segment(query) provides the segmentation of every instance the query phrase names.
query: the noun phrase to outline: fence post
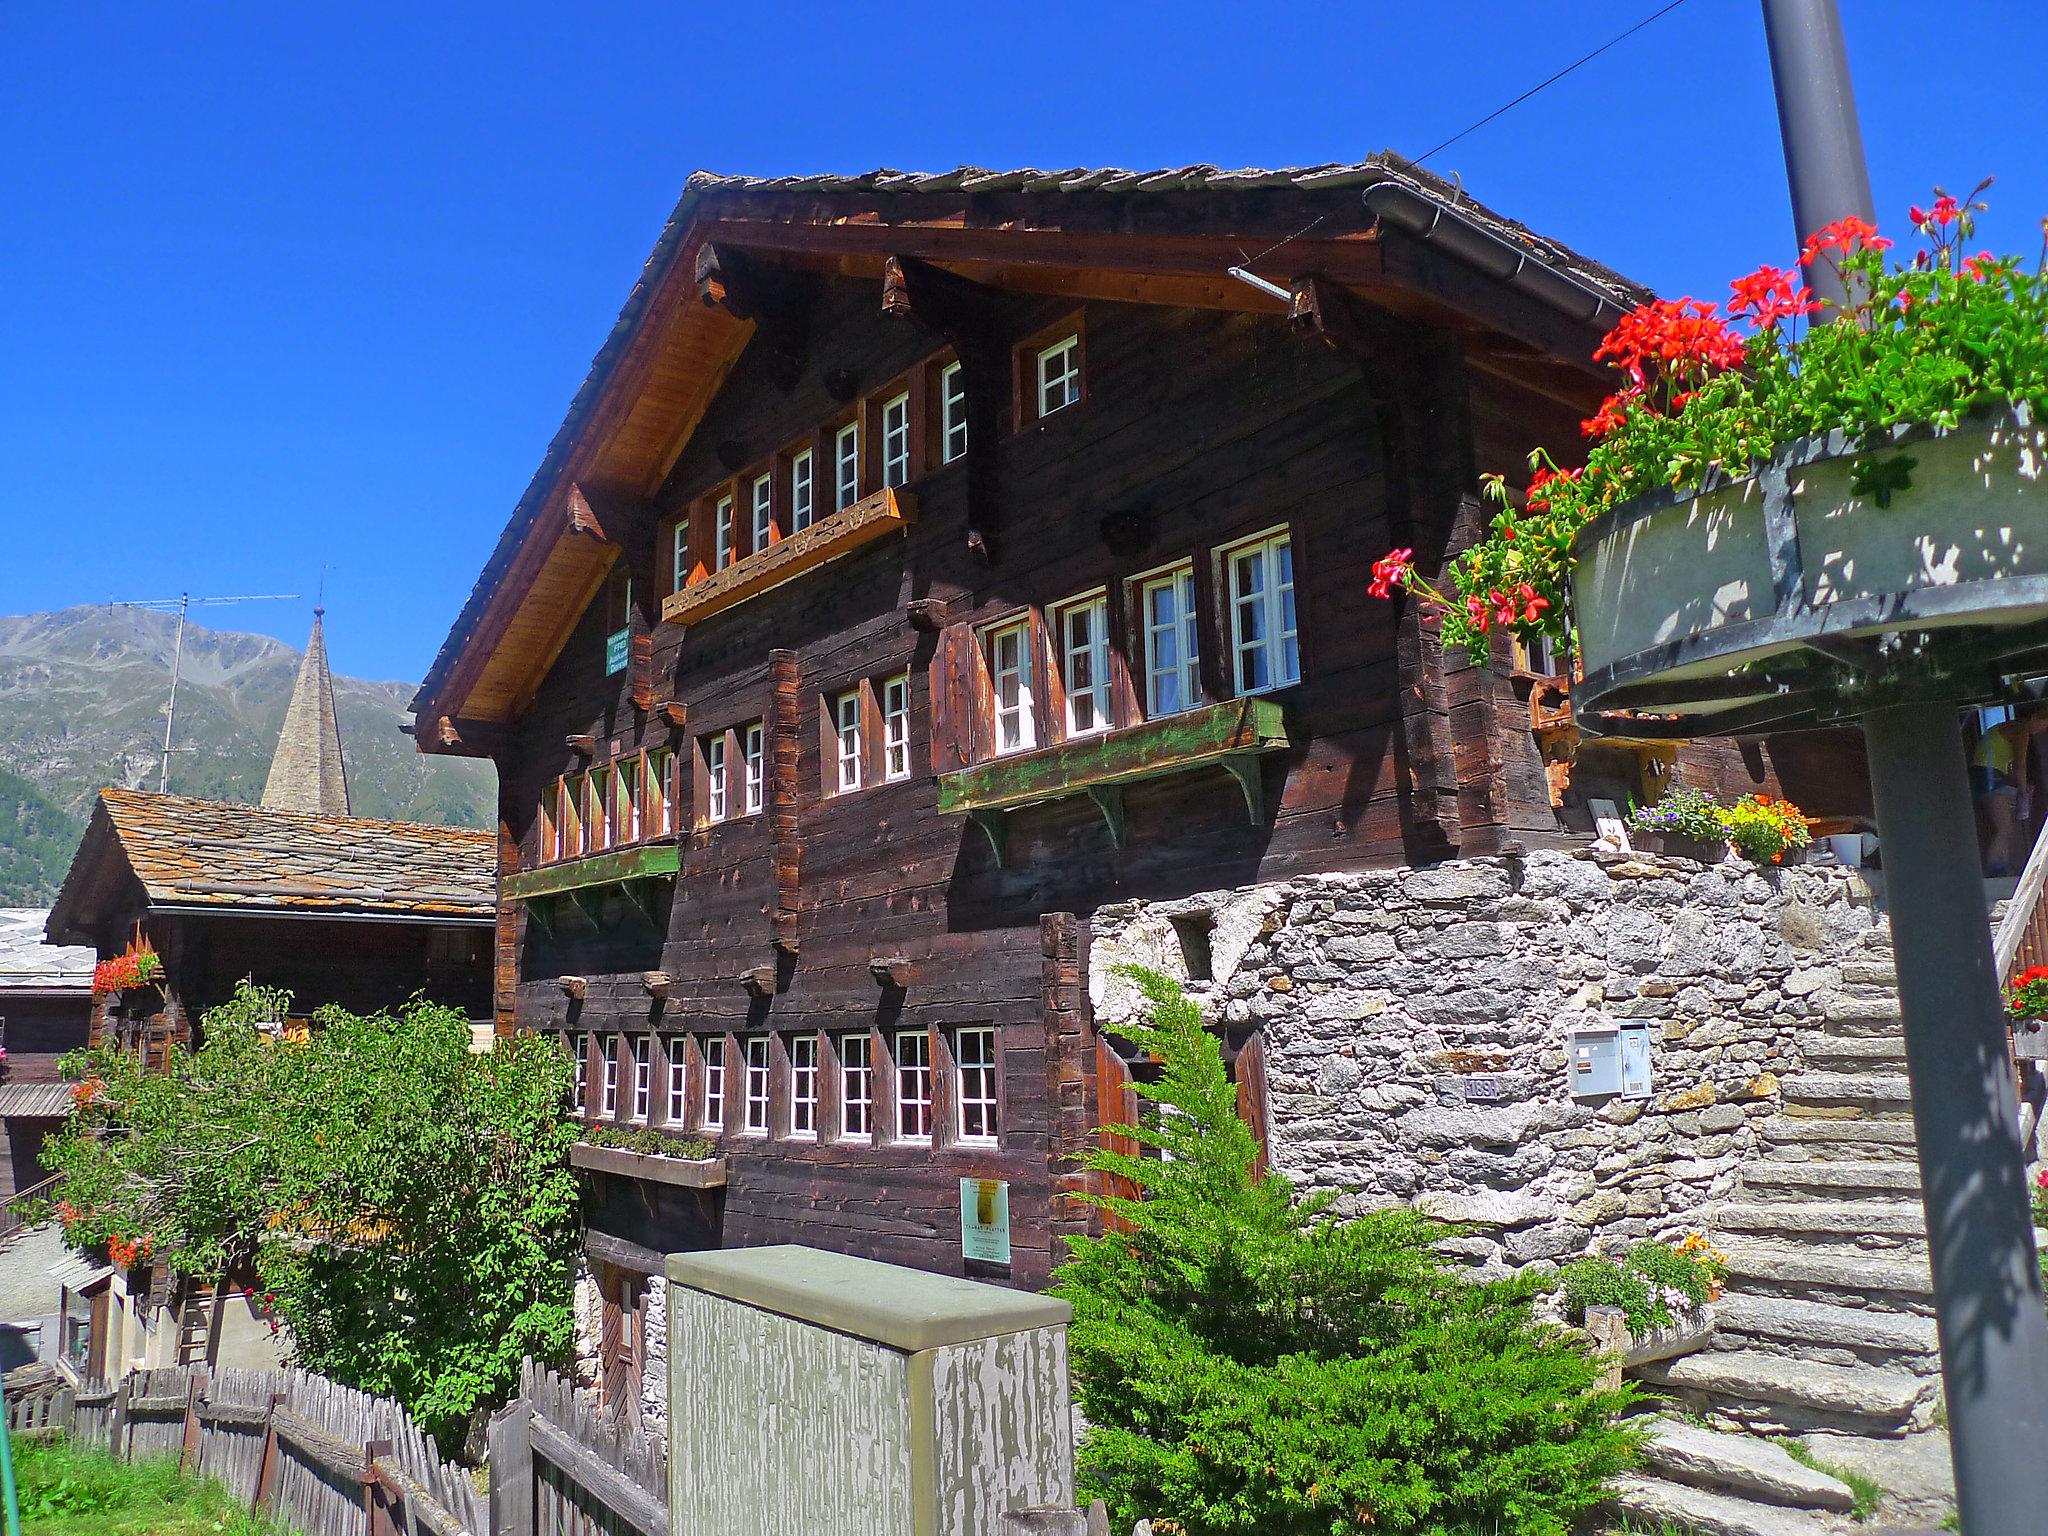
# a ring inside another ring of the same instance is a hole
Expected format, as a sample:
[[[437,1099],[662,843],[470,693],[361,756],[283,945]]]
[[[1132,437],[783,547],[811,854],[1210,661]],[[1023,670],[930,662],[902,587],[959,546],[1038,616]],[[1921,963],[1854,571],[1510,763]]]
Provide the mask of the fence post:
[[[1109,1517],[1104,1499],[1098,1498],[1091,1502],[1086,1511],[1086,1527],[1088,1536],[1110,1536]]]
[[[490,1536],[535,1536],[531,1408],[523,1397],[515,1399],[490,1421],[488,1448]]]
[[[264,1418],[264,1433],[252,1501],[252,1512],[259,1514],[269,1514],[274,1506],[281,1472],[282,1452],[276,1426],[276,1414],[289,1398],[286,1392],[271,1392]]]
[[[205,1396],[207,1377],[204,1367],[195,1365],[190,1373],[179,1458],[179,1470],[188,1472],[196,1468],[200,1444],[200,1428],[199,1407]]]
[[[122,1378],[116,1391],[110,1416],[109,1441],[109,1454],[118,1460],[128,1460],[130,1448],[128,1441],[129,1423],[129,1406],[133,1377],[132,1373]]]
[[[400,1536],[401,1528],[391,1509],[392,1493],[378,1467],[379,1458],[390,1454],[393,1448],[391,1440],[374,1439],[364,1442],[365,1473],[363,1491],[366,1536]]]
[[[1088,1536],[1088,1518],[1074,1509],[1057,1506],[1040,1506],[1026,1509],[1012,1509],[999,1516],[997,1522],[997,1536]]]
[[[1584,1329],[1591,1336],[1596,1361],[1601,1367],[1601,1376],[1596,1385],[1600,1390],[1611,1391],[1620,1388],[1623,1363],[1630,1341],[1625,1315],[1619,1307],[1589,1306],[1585,1310]]]

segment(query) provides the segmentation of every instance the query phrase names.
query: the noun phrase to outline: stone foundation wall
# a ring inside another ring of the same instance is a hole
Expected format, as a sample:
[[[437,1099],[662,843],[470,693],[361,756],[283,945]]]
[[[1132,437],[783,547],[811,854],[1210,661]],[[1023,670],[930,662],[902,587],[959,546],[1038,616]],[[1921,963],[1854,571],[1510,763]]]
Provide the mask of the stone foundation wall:
[[[1757,1153],[1756,1124],[1779,1110],[1780,1079],[1800,1065],[1801,1041],[1836,1008],[1871,1006],[1838,993],[1847,967],[1866,975],[1886,940],[1866,887],[1852,870],[1700,864],[1587,850],[1298,879],[1164,902],[1103,907],[1093,918],[1089,984],[1100,1028],[1131,1017],[1137,994],[1112,968],[1133,961],[1180,977],[1211,1018],[1264,1030],[1273,1165],[1306,1189],[1340,1191],[1340,1211],[1404,1200],[1477,1229],[1460,1249],[1489,1272],[1554,1261],[1650,1235],[1673,1238],[1698,1227],[1701,1207],[1731,1190],[1739,1164]],[[1654,1095],[1649,1100],[1578,1102],[1566,1089],[1565,1031],[1632,1020],[1652,1021]]]

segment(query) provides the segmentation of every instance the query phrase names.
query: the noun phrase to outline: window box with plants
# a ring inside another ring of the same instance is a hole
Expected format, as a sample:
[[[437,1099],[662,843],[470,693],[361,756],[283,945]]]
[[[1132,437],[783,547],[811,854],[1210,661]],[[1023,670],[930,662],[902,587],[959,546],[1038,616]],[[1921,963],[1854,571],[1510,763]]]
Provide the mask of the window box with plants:
[[[160,957],[152,951],[143,950],[99,961],[94,968],[92,990],[95,995],[116,996],[161,985],[164,973]]]
[[[1523,492],[1489,482],[1500,509],[1487,536],[1453,562],[1441,585],[1421,580],[1406,549],[1378,562],[1371,591],[1411,590],[1441,619],[1444,639],[1483,659],[1493,629],[1562,642],[1575,632],[1582,670],[1572,695],[1582,730],[1691,737],[1848,718],[1894,700],[1995,698],[2004,678],[2048,658],[2048,466],[2048,275],[2015,259],[1964,254],[1980,203],[1943,196],[1910,215],[1924,242],[1910,262],[1887,264],[1889,241],[1864,219],[1844,218],[1806,241],[1802,267],[1832,266],[1848,296],[1841,307],[1816,301],[1798,274],[1766,266],[1735,282],[1725,307],[1687,299],[1646,303],[1619,321],[1596,355],[1621,369],[1623,385],[1582,428],[1590,443],[1582,467],[1564,468],[1540,449]]]
[[[1807,819],[1791,801],[1762,794],[1748,794],[1732,806],[1722,806],[1703,791],[1680,786],[1650,805],[1633,808],[1627,821],[1643,850],[1710,863],[1720,862],[1732,848],[1742,858],[1759,865],[1795,862],[1812,841]]]
[[[1629,1338],[1620,1363],[1629,1368],[1692,1353],[1704,1348],[1715,1328],[1714,1304],[1721,1296],[1726,1260],[1703,1235],[1692,1234],[1674,1246],[1648,1239],[1634,1244],[1619,1259],[1592,1255],[1572,1261],[1560,1273],[1559,1298],[1567,1322],[1584,1328],[1589,1309],[1610,1308],[1621,1313]]]
[[[713,1142],[701,1137],[678,1136],[653,1128],[593,1124],[582,1127],[579,1140],[570,1147],[570,1162],[575,1167],[653,1182],[691,1188],[716,1188],[726,1184],[726,1167]]]

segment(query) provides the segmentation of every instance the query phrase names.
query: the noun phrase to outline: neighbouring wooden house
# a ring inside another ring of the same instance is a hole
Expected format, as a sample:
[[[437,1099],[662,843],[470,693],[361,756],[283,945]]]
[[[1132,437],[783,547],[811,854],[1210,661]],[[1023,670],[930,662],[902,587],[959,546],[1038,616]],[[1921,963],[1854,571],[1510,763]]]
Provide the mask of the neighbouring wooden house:
[[[0,1138],[0,1206],[48,1177],[38,1158],[44,1138],[70,1113],[70,1087],[60,1080],[59,1062],[65,1054],[85,1047],[88,1037],[95,955],[90,948],[49,944],[45,936],[47,911],[40,909],[0,909]],[[13,1216],[0,1213],[0,1235],[17,1225]]]
[[[1569,443],[1611,384],[1591,359],[1601,333],[1644,291],[1391,155],[1355,165],[1277,171],[981,172],[768,178],[695,175],[414,702],[421,750],[492,757],[500,772],[497,1024],[562,1036],[587,1118],[716,1140],[723,1162],[706,1167],[594,1148],[587,1208],[604,1364],[617,1393],[657,1350],[660,1252],[792,1240],[1039,1287],[1089,1213],[1066,1195],[1098,1122],[1124,1116],[1131,1065],[1092,1025],[1086,976],[1091,915],[1105,904],[1586,841],[1588,799],[1653,799],[1676,766],[1716,790],[1763,781],[1760,758],[1627,740],[1574,751],[1554,659],[1503,641],[1485,667],[1446,657],[1416,605],[1367,599],[1372,560],[1405,545],[1429,573],[1489,519],[1480,475],[1524,476],[1533,445]],[[1263,1114],[1258,1029],[1233,1023],[1227,1042],[1249,1109]],[[1206,918],[1179,929],[1188,973],[1204,971]]]

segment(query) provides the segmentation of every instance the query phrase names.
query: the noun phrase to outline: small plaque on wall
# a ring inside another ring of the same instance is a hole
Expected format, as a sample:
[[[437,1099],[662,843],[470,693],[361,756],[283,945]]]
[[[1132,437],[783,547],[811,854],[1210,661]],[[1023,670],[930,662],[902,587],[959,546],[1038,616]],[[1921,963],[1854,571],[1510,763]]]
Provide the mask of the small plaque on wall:
[[[1007,1181],[964,1178],[960,1180],[961,1194],[963,1257],[969,1260],[1005,1265],[1011,1262],[1010,1224]]]
[[[625,670],[629,664],[630,652],[630,629],[622,629],[608,635],[606,645],[606,675],[610,676]]]

